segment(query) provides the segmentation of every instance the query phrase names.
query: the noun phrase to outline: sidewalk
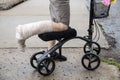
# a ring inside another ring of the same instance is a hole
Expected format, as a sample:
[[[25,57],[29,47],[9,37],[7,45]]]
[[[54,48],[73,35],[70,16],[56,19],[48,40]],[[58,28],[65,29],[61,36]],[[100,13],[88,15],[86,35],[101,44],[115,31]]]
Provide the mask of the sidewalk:
[[[49,3],[49,0],[29,0],[25,2],[9,10],[5,11],[0,11],[0,25],[1,23],[0,30],[1,30],[0,35],[0,48],[3,48],[1,49],[0,50],[0,80],[120,80],[120,71],[117,67],[101,62],[101,65],[94,71],[89,71],[84,68],[81,63],[82,56],[84,55],[82,47],[84,46],[84,42],[79,40],[72,40],[66,43],[64,46],[68,48],[63,48],[63,49],[62,53],[67,57],[67,61],[63,62],[59,62],[57,61],[55,62],[56,66],[54,71],[53,72],[50,76],[45,77],[41,75],[35,70],[31,67],[30,62],[30,58],[32,54],[41,50],[42,49],[46,50],[47,49],[42,47],[47,47],[47,46],[46,42],[42,41],[35,36],[27,40],[27,47],[36,47],[34,48],[27,48],[25,53],[20,52],[18,49],[11,49],[11,47],[14,48],[16,48],[15,33],[15,28],[18,24],[22,24],[31,22],[36,21],[50,19],[48,7]],[[83,36],[87,34],[88,25],[89,19],[88,20],[89,15],[88,11],[86,8],[85,0],[70,0],[71,2],[71,23],[70,25],[76,29],[79,35]],[[108,46],[107,42],[101,31],[101,36],[99,42],[99,43],[102,47],[107,48]],[[40,47],[42,48],[37,48]]]
[[[42,20],[46,20],[50,19],[49,10],[49,1],[47,0],[29,0],[9,10],[4,11],[0,11],[0,20],[1,28],[0,26],[1,33],[0,31],[0,36],[4,36],[2,37],[0,37],[0,48],[4,48],[17,47],[15,37],[15,27],[20,24],[23,24],[38,21]],[[75,1],[70,1],[71,11],[71,19],[70,26],[76,29],[79,36],[86,36],[87,34],[89,18],[89,14],[87,9],[86,7],[85,0],[79,1],[81,0],[73,0]],[[36,36],[27,40],[27,47],[46,47],[47,43],[43,41],[42,41],[37,37]],[[85,43],[84,41],[80,40],[72,40],[68,42],[67,42],[64,47],[83,47]],[[99,34],[101,34],[100,39],[98,42],[103,48],[108,48],[108,45],[106,40],[102,33]]]
[[[35,49],[37,48],[33,49],[27,49],[25,53],[20,52],[16,49],[0,49],[1,54],[0,55],[0,80],[120,80],[120,73],[119,69],[114,66],[110,65],[107,64],[102,62],[100,66],[94,71],[89,71],[84,68],[81,63],[82,55],[83,57],[83,52],[81,48],[64,48],[62,52],[63,52],[63,56],[64,54],[67,58],[67,61],[63,62],[56,61],[55,63],[56,65],[55,69],[51,75],[45,77],[39,74],[36,70],[31,67],[30,62],[30,58],[33,53],[40,51],[40,49],[44,49],[45,48]]]

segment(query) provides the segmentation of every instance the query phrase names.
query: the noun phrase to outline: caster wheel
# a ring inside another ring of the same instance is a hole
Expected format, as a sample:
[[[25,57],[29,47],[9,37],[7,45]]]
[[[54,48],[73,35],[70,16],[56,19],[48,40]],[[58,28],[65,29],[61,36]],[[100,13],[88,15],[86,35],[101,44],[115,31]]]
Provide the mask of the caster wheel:
[[[40,61],[37,67],[38,72],[42,75],[44,76],[48,76],[49,75],[54,71],[55,67],[55,62],[50,58],[44,58],[44,59]]]
[[[90,54],[85,54],[82,59],[82,63],[83,67],[87,69],[88,70],[94,70],[98,68],[100,64],[100,60],[98,56],[94,54],[92,54],[88,53]]]
[[[30,59],[30,63],[33,68],[37,69],[37,65],[38,63],[37,59],[43,55],[44,54],[44,50],[43,52],[39,52],[32,55]]]
[[[93,52],[92,50],[93,54],[99,55],[99,54],[101,50],[100,45],[98,43],[94,42],[92,42],[92,44]],[[89,53],[90,51],[89,43],[86,43],[84,46],[84,51],[85,53]]]

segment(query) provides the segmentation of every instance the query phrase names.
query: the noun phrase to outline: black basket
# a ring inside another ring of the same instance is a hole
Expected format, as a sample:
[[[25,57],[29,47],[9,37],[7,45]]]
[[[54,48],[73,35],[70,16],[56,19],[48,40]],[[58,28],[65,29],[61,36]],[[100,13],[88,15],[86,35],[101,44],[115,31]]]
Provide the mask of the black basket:
[[[105,6],[101,1],[103,0],[94,0],[94,18],[104,18],[108,16],[109,16],[110,4],[109,6]]]

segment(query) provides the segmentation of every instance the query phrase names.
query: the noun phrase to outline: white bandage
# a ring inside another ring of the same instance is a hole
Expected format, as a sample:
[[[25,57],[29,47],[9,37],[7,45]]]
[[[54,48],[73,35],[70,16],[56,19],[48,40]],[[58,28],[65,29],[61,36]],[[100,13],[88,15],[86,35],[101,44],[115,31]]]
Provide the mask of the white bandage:
[[[16,29],[16,38],[20,39],[24,39],[24,40],[32,36],[37,34],[41,34],[47,32],[52,32],[53,30],[52,23],[54,22],[50,21],[42,21],[38,22],[32,23],[21,25],[19,25]]]
[[[36,22],[22,25],[18,25],[18,27],[16,27],[16,35],[17,41],[19,45],[19,48],[22,50],[20,51],[24,51],[25,45],[25,40],[32,36],[40,34],[47,32],[54,32],[66,30],[68,27],[62,23],[57,23],[50,21],[38,21],[40,22]]]
[[[25,45],[25,40],[32,36],[39,34],[41,34],[47,32],[52,32],[53,30],[53,22],[51,21],[39,21],[41,22],[36,22],[22,25],[18,25],[18,27],[16,29],[16,37],[18,41],[19,47],[19,49],[20,47],[23,52]]]

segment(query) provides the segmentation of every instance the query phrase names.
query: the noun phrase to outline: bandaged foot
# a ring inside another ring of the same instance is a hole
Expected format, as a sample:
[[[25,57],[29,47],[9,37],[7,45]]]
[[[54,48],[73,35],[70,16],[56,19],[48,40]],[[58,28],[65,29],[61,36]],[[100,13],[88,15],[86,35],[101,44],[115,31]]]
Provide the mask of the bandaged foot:
[[[57,23],[50,21],[38,21],[40,22],[36,22],[22,25],[18,25],[18,27],[16,29],[16,37],[18,44],[18,45],[22,52],[23,50],[24,52],[25,44],[26,39],[30,38],[32,36],[44,33],[49,32],[57,32],[66,30],[68,28],[65,24],[61,23]]]

